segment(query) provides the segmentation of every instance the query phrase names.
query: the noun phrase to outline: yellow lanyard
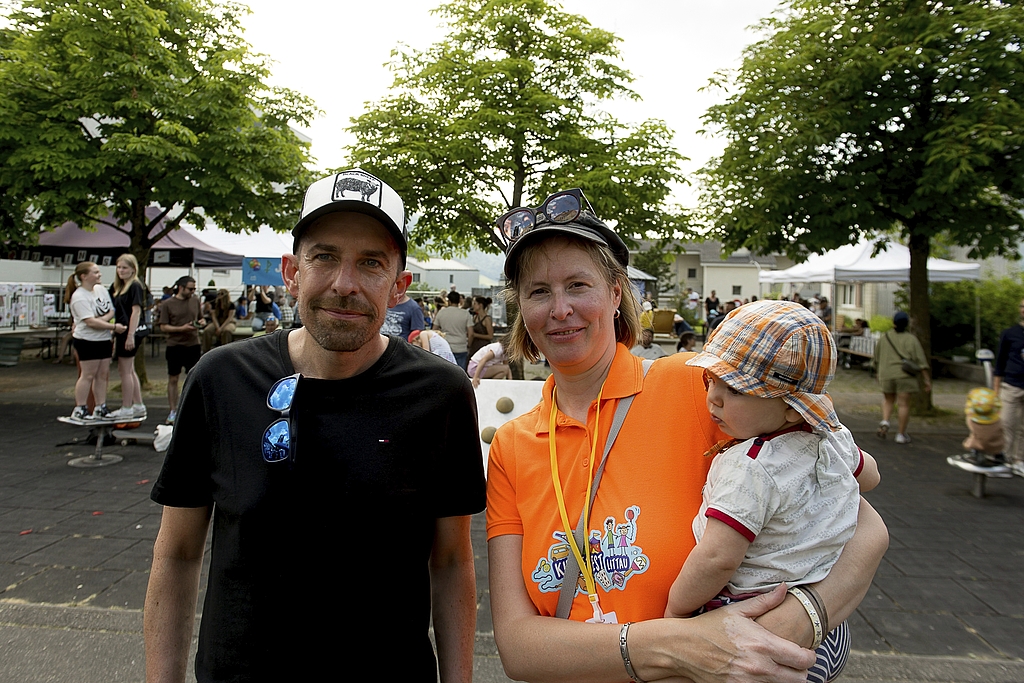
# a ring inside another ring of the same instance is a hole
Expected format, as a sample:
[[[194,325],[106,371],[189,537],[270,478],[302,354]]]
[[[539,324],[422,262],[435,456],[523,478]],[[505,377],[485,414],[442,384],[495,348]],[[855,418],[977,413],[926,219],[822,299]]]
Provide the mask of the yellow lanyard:
[[[557,457],[556,436],[556,423],[557,409],[556,394],[557,388],[552,389],[552,403],[549,418],[549,450],[552,479],[559,512],[569,545],[583,575],[589,599],[594,612],[594,621],[602,622],[602,613],[599,606],[593,570],[590,563],[589,538],[585,537],[582,553],[578,546],[569,521],[560,480]],[[587,528],[589,522],[591,494],[594,475],[594,464],[599,433],[601,399],[603,392],[603,384],[598,396],[588,473],[589,475],[583,513],[585,535],[589,535]],[[576,581],[576,577],[564,575],[563,581]]]

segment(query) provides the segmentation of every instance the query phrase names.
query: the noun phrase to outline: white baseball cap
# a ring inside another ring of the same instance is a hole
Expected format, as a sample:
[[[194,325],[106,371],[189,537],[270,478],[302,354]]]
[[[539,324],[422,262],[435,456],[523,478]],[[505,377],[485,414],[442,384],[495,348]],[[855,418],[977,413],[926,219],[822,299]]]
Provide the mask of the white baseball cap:
[[[336,212],[347,211],[362,213],[374,218],[387,228],[398,244],[404,269],[407,255],[407,231],[405,227],[404,203],[395,190],[378,178],[356,167],[321,179],[313,183],[306,191],[299,220],[292,232],[294,238],[293,251],[298,252],[298,244],[304,230],[320,217]]]

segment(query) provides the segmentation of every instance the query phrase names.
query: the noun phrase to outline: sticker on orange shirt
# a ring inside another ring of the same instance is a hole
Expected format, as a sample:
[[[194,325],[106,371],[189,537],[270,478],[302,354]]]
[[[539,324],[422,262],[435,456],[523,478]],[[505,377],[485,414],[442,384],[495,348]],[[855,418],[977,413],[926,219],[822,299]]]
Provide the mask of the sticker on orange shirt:
[[[606,593],[614,589],[623,590],[631,577],[646,571],[649,565],[649,558],[644,554],[640,546],[636,545],[638,530],[637,520],[640,514],[640,506],[630,506],[624,512],[624,518],[622,522],[612,516],[606,517],[599,529],[589,529],[589,550],[592,564],[595,569],[595,581]],[[552,535],[556,542],[550,546],[546,557],[540,558],[531,577],[537,584],[540,592],[556,592],[560,590],[565,572],[566,562],[571,552],[564,532],[556,531]],[[585,593],[586,589],[581,576],[577,586],[577,593]]]

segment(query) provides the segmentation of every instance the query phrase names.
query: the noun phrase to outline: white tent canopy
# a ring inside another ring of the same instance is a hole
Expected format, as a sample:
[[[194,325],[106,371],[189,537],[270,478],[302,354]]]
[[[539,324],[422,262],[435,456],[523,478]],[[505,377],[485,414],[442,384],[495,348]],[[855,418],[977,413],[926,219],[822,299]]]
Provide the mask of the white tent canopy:
[[[231,233],[212,226],[207,227],[200,231],[188,225],[183,228],[198,237],[203,241],[219,250],[250,258],[280,258],[283,254],[292,252],[292,239],[290,234],[276,232],[268,226],[262,226],[257,232],[245,233]]]
[[[873,244],[867,240],[851,245],[847,245],[826,253],[811,255],[805,262],[784,270],[760,272],[759,279],[761,283],[811,282],[908,282],[910,278],[910,255],[908,247],[890,242],[877,256],[872,256]],[[980,279],[980,264],[970,264],[934,258],[928,258],[928,282],[949,282]]]

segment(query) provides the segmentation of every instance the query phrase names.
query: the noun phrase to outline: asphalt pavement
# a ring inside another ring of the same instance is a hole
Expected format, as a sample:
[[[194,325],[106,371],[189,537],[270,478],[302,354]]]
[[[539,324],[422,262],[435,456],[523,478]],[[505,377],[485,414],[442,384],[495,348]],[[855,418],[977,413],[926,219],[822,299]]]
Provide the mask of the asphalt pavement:
[[[163,458],[148,445],[110,445],[105,452],[122,456],[122,462],[99,468],[70,468],[68,461],[91,454],[95,447],[81,441],[87,430],[55,421],[71,411],[75,367],[32,358],[27,354],[17,367],[0,369],[0,658],[0,681],[15,683],[63,681],[106,683],[143,680],[142,607],[161,509],[148,498]],[[875,437],[879,394],[855,371],[834,384],[834,398],[842,419],[851,427],[860,445],[878,459],[883,484],[866,496],[887,521],[891,543],[871,590],[851,620],[854,652],[842,680],[1017,683],[1024,679],[1024,479],[991,479],[983,499],[971,496],[972,476],[945,464],[946,456],[960,452],[966,429],[959,414],[968,385],[939,379],[935,401],[953,414],[930,422],[912,421],[913,444],[905,446]],[[491,633],[483,515],[472,523],[479,605],[475,668],[477,681],[505,681]],[[164,361],[147,358],[152,390],[146,398],[150,416],[143,428],[150,431],[167,416]]]

